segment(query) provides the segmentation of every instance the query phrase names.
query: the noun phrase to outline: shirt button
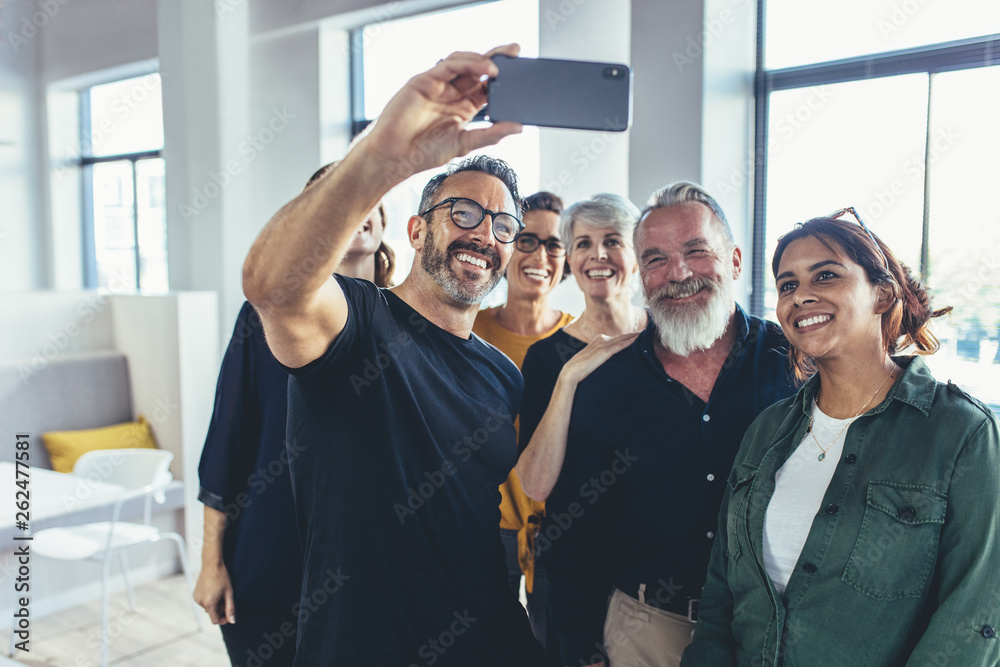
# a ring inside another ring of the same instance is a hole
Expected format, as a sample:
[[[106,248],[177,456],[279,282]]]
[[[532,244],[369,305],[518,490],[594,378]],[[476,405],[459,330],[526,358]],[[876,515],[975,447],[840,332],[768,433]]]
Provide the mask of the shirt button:
[[[712,475],[711,473],[706,476],[707,481],[711,482],[714,481],[715,477],[713,473]]]
[[[710,531],[706,533],[707,538],[711,539],[714,538],[714,532]]]
[[[982,627],[981,633],[983,637],[989,639],[995,637],[996,633],[993,627],[989,626],[990,625],[986,625]]]
[[[916,512],[913,507],[907,506],[901,509],[899,513],[900,518],[905,521],[910,521],[915,518]]]
[[[704,414],[703,417],[703,421],[705,422],[709,422],[710,420],[710,415],[708,414]]]
[[[844,460],[846,464],[851,464],[855,463],[857,459],[856,455],[852,454],[847,454]]]
[[[825,507],[827,513],[832,515],[837,513],[839,511],[839,507],[835,504],[830,503],[826,508]]]
[[[805,563],[802,567],[805,572],[809,574],[813,574],[818,570],[817,566],[811,563]]]

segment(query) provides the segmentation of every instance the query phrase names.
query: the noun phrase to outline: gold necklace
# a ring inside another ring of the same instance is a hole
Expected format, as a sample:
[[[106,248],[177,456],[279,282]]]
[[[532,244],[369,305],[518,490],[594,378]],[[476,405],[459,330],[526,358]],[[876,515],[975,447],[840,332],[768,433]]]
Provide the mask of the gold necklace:
[[[818,457],[818,461],[824,461],[827,451],[833,446],[848,427],[858,418],[864,413],[870,403],[880,391],[889,379],[893,377],[895,368],[892,370],[871,396],[862,406],[860,410],[851,418],[848,421],[826,448],[824,449],[816,437],[812,429],[814,418],[811,414],[807,428],[807,432],[811,435],[821,452]],[[818,408],[818,391],[813,400],[814,406],[814,413]]]

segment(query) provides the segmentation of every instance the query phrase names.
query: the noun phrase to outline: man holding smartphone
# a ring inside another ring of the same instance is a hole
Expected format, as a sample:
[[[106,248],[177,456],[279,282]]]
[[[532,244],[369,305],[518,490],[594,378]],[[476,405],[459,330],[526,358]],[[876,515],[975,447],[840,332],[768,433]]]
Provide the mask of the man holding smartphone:
[[[418,214],[409,218],[407,232],[416,256],[409,277],[391,291],[331,273],[345,254],[357,225],[388,190],[408,177],[521,130],[516,123],[498,123],[481,131],[464,128],[486,101],[484,76],[496,76],[492,54],[517,55],[516,44],[486,54],[456,53],[409,81],[391,100],[370,134],[358,142],[337,169],[283,207],[260,233],[244,264],[244,291],[261,316],[271,352],[289,372],[288,442],[299,450],[290,467],[304,566],[296,665],[494,665],[506,667],[543,665],[545,658],[516,599],[507,590],[499,533],[498,488],[515,462],[514,419],[523,385],[517,369],[506,357],[470,334],[480,303],[502,274],[522,225],[515,174],[500,161],[479,156],[433,178],[424,191]]]

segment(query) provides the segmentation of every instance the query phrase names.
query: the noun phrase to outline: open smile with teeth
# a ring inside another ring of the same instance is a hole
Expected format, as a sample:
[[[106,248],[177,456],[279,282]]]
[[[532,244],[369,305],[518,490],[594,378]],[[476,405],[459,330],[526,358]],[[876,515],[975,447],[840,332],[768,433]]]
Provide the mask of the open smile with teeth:
[[[609,278],[613,276],[615,272],[610,269],[593,269],[586,272],[587,277],[593,279],[600,279]]]
[[[702,291],[704,287],[698,286],[689,286],[691,287],[680,288],[671,293],[666,294],[666,298],[675,300],[687,298],[695,295]]]
[[[488,266],[485,260],[477,258],[465,253],[459,253],[454,256],[460,261],[472,265],[485,270]]]
[[[795,326],[798,328],[806,327],[826,322],[832,319],[832,315],[819,315],[798,321]]]
[[[546,270],[528,267],[523,269],[523,274],[530,278],[538,280],[545,280],[550,276],[550,272]]]

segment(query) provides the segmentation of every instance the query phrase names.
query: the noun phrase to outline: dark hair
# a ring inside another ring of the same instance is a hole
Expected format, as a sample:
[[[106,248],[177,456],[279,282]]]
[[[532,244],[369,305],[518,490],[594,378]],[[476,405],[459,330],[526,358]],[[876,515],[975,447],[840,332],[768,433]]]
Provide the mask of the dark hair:
[[[540,191],[524,198],[522,204],[522,209],[525,214],[531,211],[548,211],[559,215],[563,214],[564,204],[560,197],[550,192],[544,191]],[[564,262],[563,271],[560,282],[567,280],[571,274],[570,266],[567,258]]]
[[[522,201],[519,194],[516,173],[507,163],[500,159],[485,155],[476,155],[464,159],[457,163],[449,165],[445,171],[436,175],[429,180],[422,192],[418,211],[423,212],[432,206],[447,178],[461,172],[470,171],[480,172],[497,178],[502,181],[512,196],[517,214],[522,211]]]
[[[561,215],[564,209],[563,201],[555,194],[545,191],[540,191],[524,198],[522,207],[524,212],[533,211],[549,211]]]
[[[792,242],[808,237],[813,237],[835,252],[840,252],[864,270],[870,284],[874,286],[884,285],[891,289],[895,302],[882,316],[881,326],[884,352],[890,355],[911,345],[915,346],[917,354],[932,354],[940,348],[939,342],[929,329],[929,320],[950,312],[953,308],[932,309],[928,292],[906,265],[899,262],[888,246],[875,236],[870,237],[859,224],[836,218],[815,218],[799,225],[779,239],[772,261],[772,273],[776,278],[782,254]],[[815,360],[805,357],[790,345],[789,358],[797,379],[804,380],[816,371]]]
[[[393,287],[392,278],[395,266],[395,252],[383,240],[374,255],[374,283],[380,287]],[[341,161],[337,160],[322,166],[309,178],[303,189],[308,188],[338,166]],[[382,229],[385,230],[387,223],[387,215],[383,204],[380,200],[378,209],[382,224]]]

